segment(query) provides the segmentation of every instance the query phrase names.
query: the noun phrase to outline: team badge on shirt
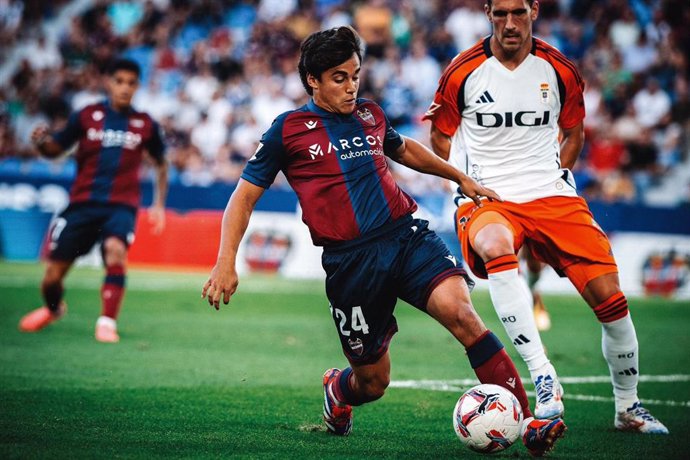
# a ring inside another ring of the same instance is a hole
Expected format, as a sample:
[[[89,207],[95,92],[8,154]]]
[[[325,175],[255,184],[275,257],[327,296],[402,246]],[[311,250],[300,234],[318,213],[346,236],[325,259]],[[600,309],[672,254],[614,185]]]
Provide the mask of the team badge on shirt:
[[[375,119],[373,115],[369,110],[368,108],[357,109],[357,116],[361,118],[362,120],[370,125],[375,125]]]
[[[104,118],[104,114],[102,111],[98,110],[97,110],[93,112],[92,115],[93,120],[98,122]]]
[[[135,128],[143,128],[144,124],[144,120],[138,119],[133,119],[130,121],[130,125]]]
[[[541,83],[540,85],[541,101],[542,103],[547,104],[549,103],[549,87],[548,83]]]

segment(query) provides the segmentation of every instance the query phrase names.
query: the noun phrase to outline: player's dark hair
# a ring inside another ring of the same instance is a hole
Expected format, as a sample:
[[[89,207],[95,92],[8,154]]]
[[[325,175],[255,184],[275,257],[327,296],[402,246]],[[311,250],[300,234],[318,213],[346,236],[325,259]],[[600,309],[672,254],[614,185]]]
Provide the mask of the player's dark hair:
[[[307,76],[310,74],[320,81],[323,72],[343,63],[352,57],[353,53],[357,55],[360,61],[362,60],[361,41],[356,31],[347,25],[335,28],[316,32],[307,37],[301,44],[301,52],[298,67],[301,80],[305,89],[309,95],[313,95],[313,89],[308,85]]]
[[[486,0],[486,4],[487,4],[490,9],[492,5],[492,0]],[[534,2],[534,0],[527,0],[530,7],[532,7]]]
[[[141,70],[139,64],[130,59],[120,58],[113,61],[108,68],[108,75],[114,75],[114,73],[120,70],[130,71],[136,74],[137,78],[139,78],[141,74]]]

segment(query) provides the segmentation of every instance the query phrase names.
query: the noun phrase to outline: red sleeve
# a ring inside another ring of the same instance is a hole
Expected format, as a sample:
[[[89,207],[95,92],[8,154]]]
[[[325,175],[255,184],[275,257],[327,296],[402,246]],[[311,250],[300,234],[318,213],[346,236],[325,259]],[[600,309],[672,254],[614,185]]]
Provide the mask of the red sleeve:
[[[537,56],[547,60],[551,64],[558,76],[562,104],[559,119],[559,126],[564,129],[572,128],[582,122],[585,116],[585,108],[583,95],[584,89],[584,81],[576,66],[565,57],[560,51],[541,40],[537,39],[536,42]]]

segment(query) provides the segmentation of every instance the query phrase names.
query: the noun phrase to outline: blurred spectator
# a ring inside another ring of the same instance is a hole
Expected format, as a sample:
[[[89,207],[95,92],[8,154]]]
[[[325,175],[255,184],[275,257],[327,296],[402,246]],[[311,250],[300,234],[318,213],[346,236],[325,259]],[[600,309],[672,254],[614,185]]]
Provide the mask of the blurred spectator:
[[[215,121],[209,118],[207,112],[202,111],[200,121],[192,128],[190,137],[192,145],[196,147],[207,162],[214,162],[219,153],[221,146],[223,146],[227,139],[227,131],[224,124]]]
[[[32,68],[39,71],[49,69],[54,69],[60,67],[62,64],[62,58],[56,42],[48,41],[42,33],[37,39],[29,44],[25,50],[25,54]]]
[[[444,23],[445,30],[453,37],[456,49],[460,52],[465,50],[474,45],[477,41],[491,33],[491,29],[490,24],[484,12],[482,2],[478,2],[473,0],[452,0],[450,4],[451,11]]]
[[[239,169],[255,151],[259,136],[277,115],[307,101],[294,66],[301,39],[313,30],[352,23],[364,37],[366,48],[359,96],[373,98],[386,108],[396,129],[424,140],[429,129],[420,123],[419,116],[430,104],[439,72],[454,56],[491,32],[482,3],[472,0],[378,0],[347,2],[343,0],[93,0],[84,11],[60,23],[57,29],[44,32],[41,20],[53,18],[69,0],[38,1],[0,0],[0,62],[13,50],[27,49],[0,88],[0,157],[34,155],[23,143],[25,128],[38,120],[60,127],[70,107],[77,108],[102,99],[101,76],[104,63],[118,55],[132,56],[143,65],[142,85],[133,104],[158,116],[170,141],[171,179],[197,184],[236,180]],[[688,88],[690,49],[690,4],[679,0],[634,1],[542,0],[536,35],[553,42],[581,68],[585,79],[586,137],[584,152],[576,167],[581,193],[612,200],[640,200],[651,189],[673,175],[690,178],[690,136],[690,98]],[[401,178],[411,190],[443,192],[443,185],[413,178]],[[686,179],[673,189],[690,202],[690,185]]]
[[[635,94],[633,100],[633,104],[638,122],[645,128],[656,128],[666,124],[670,121],[671,101],[670,97],[664,90],[660,88],[658,80],[651,77],[647,79],[645,87]]]
[[[366,55],[377,58],[383,57],[385,49],[391,42],[391,28],[393,17],[392,11],[387,5],[385,0],[369,0],[371,1],[361,3],[355,7],[354,18],[354,26],[358,31],[364,42],[366,47]]]
[[[643,31],[639,36],[637,42],[630,46],[626,47],[621,51],[623,58],[623,67],[634,74],[638,74],[646,71],[652,67],[657,62],[658,56],[657,48],[649,41],[646,32]]]

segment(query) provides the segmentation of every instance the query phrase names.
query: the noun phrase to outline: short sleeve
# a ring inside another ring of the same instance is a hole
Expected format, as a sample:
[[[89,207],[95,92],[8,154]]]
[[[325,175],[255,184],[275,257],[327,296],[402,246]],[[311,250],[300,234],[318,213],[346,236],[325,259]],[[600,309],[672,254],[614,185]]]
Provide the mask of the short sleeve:
[[[401,136],[392,126],[385,113],[383,113],[386,125],[386,128],[384,141],[383,148],[386,155],[392,154],[403,144],[403,140]]]
[[[65,127],[52,135],[53,139],[65,150],[72,146],[80,137],[83,131],[80,119],[82,111],[78,112],[75,112],[71,114]]]
[[[241,178],[257,186],[268,189],[274,180],[276,176],[283,166],[286,156],[282,134],[284,122],[284,116],[275,119],[272,125],[263,135],[254,154],[248,161],[242,173]]]

